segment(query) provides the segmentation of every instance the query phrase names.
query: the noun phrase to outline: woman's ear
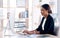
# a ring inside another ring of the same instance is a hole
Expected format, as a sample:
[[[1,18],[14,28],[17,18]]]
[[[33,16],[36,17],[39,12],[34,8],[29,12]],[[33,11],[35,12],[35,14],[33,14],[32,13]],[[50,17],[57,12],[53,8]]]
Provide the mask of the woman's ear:
[[[45,10],[48,12],[49,12],[49,10]]]

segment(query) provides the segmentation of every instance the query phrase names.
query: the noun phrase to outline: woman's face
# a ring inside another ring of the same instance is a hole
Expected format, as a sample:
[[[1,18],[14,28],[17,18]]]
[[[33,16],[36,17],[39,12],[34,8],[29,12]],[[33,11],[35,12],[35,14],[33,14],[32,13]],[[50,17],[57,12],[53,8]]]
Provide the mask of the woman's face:
[[[44,17],[45,16],[48,14],[48,10],[47,10],[43,8],[41,8],[41,13]]]

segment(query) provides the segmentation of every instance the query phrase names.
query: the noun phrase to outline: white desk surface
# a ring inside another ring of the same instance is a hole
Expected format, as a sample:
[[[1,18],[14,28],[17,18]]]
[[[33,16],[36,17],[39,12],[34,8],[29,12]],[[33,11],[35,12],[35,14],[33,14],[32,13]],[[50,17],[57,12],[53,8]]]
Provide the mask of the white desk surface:
[[[59,38],[56,36],[50,35],[48,34],[42,35],[38,34],[40,35],[36,34],[28,35],[29,34],[23,35],[25,34],[17,34],[15,35],[5,35],[4,38]]]

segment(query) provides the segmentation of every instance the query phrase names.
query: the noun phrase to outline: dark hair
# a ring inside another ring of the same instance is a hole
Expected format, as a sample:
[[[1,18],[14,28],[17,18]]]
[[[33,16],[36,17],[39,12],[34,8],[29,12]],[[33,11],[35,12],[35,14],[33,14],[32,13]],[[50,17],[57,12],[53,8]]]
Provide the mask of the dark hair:
[[[52,12],[50,6],[48,4],[45,4],[41,6],[46,10],[48,10],[48,13],[51,14]]]

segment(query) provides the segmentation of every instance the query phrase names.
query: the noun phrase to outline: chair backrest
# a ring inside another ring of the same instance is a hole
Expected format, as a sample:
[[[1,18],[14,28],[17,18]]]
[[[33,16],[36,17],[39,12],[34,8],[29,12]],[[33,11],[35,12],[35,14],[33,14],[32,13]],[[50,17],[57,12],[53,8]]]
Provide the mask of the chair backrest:
[[[59,29],[58,19],[56,14],[51,14],[52,18],[53,16],[54,22],[54,35],[56,35],[57,36]]]
[[[60,26],[59,26],[58,37],[59,38],[60,38]]]
[[[59,27],[55,26],[54,29],[54,35],[58,36],[56,35],[58,35]]]

